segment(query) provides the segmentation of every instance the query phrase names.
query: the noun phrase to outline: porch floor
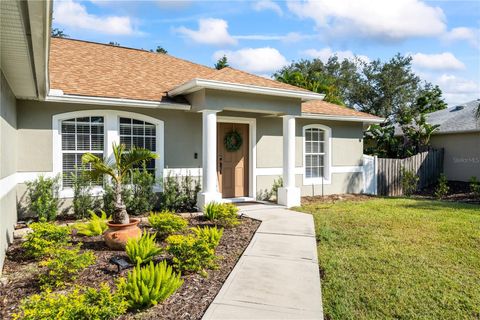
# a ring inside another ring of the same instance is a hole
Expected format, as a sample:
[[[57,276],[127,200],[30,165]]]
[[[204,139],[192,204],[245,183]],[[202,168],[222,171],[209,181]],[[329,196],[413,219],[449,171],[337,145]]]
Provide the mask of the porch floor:
[[[323,319],[323,314],[319,271],[313,218],[311,215],[292,211],[280,206],[255,203],[250,203],[239,206],[240,212],[249,217],[263,221],[249,245],[214,300],[205,313],[203,319]]]

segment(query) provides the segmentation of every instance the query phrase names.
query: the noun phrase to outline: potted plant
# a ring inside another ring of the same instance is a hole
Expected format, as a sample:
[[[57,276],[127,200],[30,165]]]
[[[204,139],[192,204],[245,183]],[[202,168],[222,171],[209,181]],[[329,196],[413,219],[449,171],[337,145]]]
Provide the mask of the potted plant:
[[[110,227],[104,234],[106,245],[113,249],[124,249],[128,239],[133,238],[137,238],[141,236],[141,231],[138,226],[140,219],[130,219],[125,206],[122,196],[122,184],[124,180],[129,174],[135,165],[145,161],[157,158],[155,153],[147,149],[134,147],[127,151],[124,144],[117,145],[115,142],[113,148],[114,159],[103,159],[88,152],[82,156],[82,162],[86,165],[90,165],[91,169],[87,172],[94,181],[104,177],[105,175],[109,176],[114,184],[115,201],[114,206],[114,211],[112,214],[113,219],[106,224]]]

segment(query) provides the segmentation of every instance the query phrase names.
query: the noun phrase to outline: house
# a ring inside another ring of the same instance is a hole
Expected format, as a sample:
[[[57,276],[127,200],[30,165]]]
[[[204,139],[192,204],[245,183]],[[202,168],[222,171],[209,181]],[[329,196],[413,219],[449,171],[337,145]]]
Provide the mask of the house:
[[[369,124],[382,122],[380,118],[322,101],[323,95],[230,68],[217,70],[165,54],[71,39],[50,38],[51,1],[2,1],[1,6],[2,27],[0,152],[1,218],[1,262],[7,243],[12,240],[12,230],[17,218],[17,203],[25,198],[26,182],[41,175],[61,177],[61,198],[71,198],[73,194],[68,173],[76,171],[83,153],[90,152],[105,157],[111,156],[113,141],[152,149],[160,157],[147,165],[160,178],[168,174],[181,175],[188,173],[202,177],[202,189],[198,197],[200,207],[209,202],[226,198],[255,199],[258,192],[270,188],[277,177],[283,176],[284,187],[279,190],[279,203],[289,207],[299,205],[301,195],[341,193],[361,193],[364,189],[362,158],[363,152],[363,128]],[[225,137],[234,138],[229,145],[225,144]],[[101,193],[101,186],[93,191]]]
[[[438,129],[431,137],[431,146],[438,149],[444,148],[444,173],[449,181],[468,181],[473,176],[480,180],[480,119],[476,118],[475,113],[480,103],[480,98],[460,105],[431,113],[427,115],[427,123],[439,125]]]

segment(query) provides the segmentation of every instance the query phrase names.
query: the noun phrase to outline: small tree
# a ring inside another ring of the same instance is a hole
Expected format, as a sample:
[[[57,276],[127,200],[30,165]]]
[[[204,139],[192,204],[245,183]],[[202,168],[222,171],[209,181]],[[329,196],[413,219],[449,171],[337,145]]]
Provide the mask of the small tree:
[[[118,224],[129,224],[129,217],[122,196],[122,183],[125,178],[129,176],[129,173],[135,165],[145,161],[157,158],[157,155],[153,152],[147,149],[134,147],[130,150],[126,152],[126,146],[123,144],[118,145],[114,142],[113,147],[114,162],[112,159],[102,159],[95,155],[90,153],[87,153],[82,156],[82,162],[85,164],[90,164],[92,170],[88,171],[91,176],[91,178],[95,180],[106,175],[110,177],[114,184],[114,190],[115,200],[113,216],[113,223]]]
[[[167,54],[168,52],[167,50],[160,46],[157,46],[156,50],[154,51],[157,53],[163,54]]]
[[[52,37],[67,38],[70,36],[66,34],[65,34],[63,30],[58,28],[53,28],[51,31],[51,35]]]
[[[401,181],[403,190],[403,194],[408,197],[410,197],[417,189],[419,178],[417,174],[414,171],[408,170],[402,167],[401,170],[401,177],[402,175]]]
[[[59,177],[48,178],[40,175],[36,180],[26,183],[29,202],[28,208],[32,212],[37,215],[40,221],[51,221],[55,219],[60,204],[58,195],[59,187]]]
[[[218,59],[217,63],[214,64],[215,69],[220,70],[226,67],[229,67],[228,60],[226,56],[224,55],[222,58]]]
[[[435,190],[435,197],[438,199],[442,199],[447,195],[449,191],[448,182],[446,176],[443,174],[441,174],[438,180],[438,182],[437,186]]]

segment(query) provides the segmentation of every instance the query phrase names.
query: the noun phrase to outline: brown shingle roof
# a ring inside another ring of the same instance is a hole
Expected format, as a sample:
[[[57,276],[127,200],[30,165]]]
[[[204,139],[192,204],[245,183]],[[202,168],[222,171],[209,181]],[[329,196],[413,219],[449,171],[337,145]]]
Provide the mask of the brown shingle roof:
[[[373,115],[342,106],[327,102],[326,101],[314,100],[315,101],[310,101],[302,103],[302,112],[304,113],[321,114],[331,116],[337,116],[358,117],[376,119],[380,120],[381,118]]]

